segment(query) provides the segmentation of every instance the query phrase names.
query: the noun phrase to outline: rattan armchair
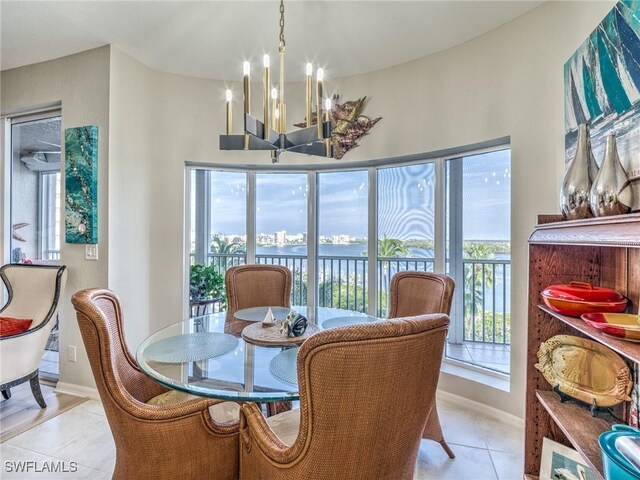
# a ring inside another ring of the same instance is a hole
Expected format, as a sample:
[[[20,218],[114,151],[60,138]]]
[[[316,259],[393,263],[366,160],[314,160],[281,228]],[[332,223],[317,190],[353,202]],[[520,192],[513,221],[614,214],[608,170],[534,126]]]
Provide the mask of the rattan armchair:
[[[227,297],[227,309],[225,331],[232,334],[240,334],[242,330],[248,323],[235,318],[234,313],[242,309],[261,306],[274,306],[291,307],[290,299],[292,284],[292,274],[288,267],[276,265],[262,265],[254,264],[231,267],[227,270],[225,276],[225,285]]]
[[[123,334],[123,316],[119,300],[112,291],[98,289],[78,291],[72,298],[79,325],[97,386],[116,445],[116,461],[113,479],[196,479],[230,480],[238,478],[238,422],[218,423],[212,419],[210,409],[212,405],[224,405],[219,401],[192,397],[179,403],[159,404],[152,405],[146,403],[162,394],[173,392],[143,374],[127,347]]]
[[[452,300],[455,287],[454,279],[446,275],[426,272],[406,271],[397,273],[392,277],[390,287],[390,305],[388,318],[394,318],[417,315],[441,313],[450,315]],[[423,437],[438,442],[443,448],[450,458],[455,458],[455,454],[445,441],[438,414],[435,404],[424,431]]]
[[[246,480],[298,480],[302,479],[325,480],[412,480],[421,438],[429,413],[434,404],[440,366],[449,320],[447,315],[425,315],[382,322],[355,325],[322,331],[309,338],[300,348],[297,359],[300,396],[299,426],[295,440],[288,440],[271,428],[278,417],[298,415],[296,410],[265,419],[256,404],[243,404],[240,420],[240,478]]]

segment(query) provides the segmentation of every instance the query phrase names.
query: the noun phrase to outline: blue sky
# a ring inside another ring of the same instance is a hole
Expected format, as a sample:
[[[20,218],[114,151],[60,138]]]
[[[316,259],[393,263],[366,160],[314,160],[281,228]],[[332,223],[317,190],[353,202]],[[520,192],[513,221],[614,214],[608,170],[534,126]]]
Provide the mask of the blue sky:
[[[464,199],[463,226],[465,239],[482,239],[505,240],[509,239],[510,161],[510,151],[504,150],[465,158],[463,162],[463,185]],[[434,186],[435,180],[433,163],[381,169],[378,175],[379,191],[379,234],[397,238],[433,239],[434,218]],[[319,234],[327,236],[343,234],[363,239],[367,234],[367,210],[368,176],[366,171],[318,173],[318,192]],[[257,204],[256,221],[257,233],[269,233],[284,229],[290,234],[306,232],[306,205],[307,199],[306,174],[297,174],[257,174]],[[212,172],[213,228],[215,232],[245,234],[246,185],[244,172]]]

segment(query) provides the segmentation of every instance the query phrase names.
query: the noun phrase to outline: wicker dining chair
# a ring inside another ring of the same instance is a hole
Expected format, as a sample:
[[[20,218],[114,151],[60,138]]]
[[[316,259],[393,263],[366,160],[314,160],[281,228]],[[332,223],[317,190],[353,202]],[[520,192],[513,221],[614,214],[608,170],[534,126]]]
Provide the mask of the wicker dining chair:
[[[435,404],[435,395],[449,319],[447,315],[424,315],[380,322],[354,325],[322,331],[309,338],[299,350],[297,361],[300,408],[265,419],[256,404],[243,404],[240,419],[240,480],[297,480],[302,479],[325,480],[412,480],[422,433],[431,409]]]
[[[290,299],[292,284],[292,274],[290,269],[285,266],[252,264],[232,267],[227,270],[225,276],[225,285],[227,297],[227,310],[225,326],[225,332],[233,334],[240,334],[243,328],[251,323],[239,320],[234,317],[235,312],[242,309],[261,306],[274,306],[291,307]]]
[[[110,290],[90,289],[77,292],[72,300],[99,394],[114,438],[116,449],[116,460],[113,479],[180,479],[203,478],[218,480],[238,479],[238,404],[199,398],[168,389],[143,374],[127,347],[123,333],[123,317],[119,299]],[[236,407],[235,415],[229,405]]]
[[[388,318],[394,318],[426,314],[442,313],[450,316],[452,300],[455,287],[455,281],[447,275],[426,272],[404,271],[396,274],[392,277],[390,287],[390,302]],[[437,407],[435,404],[423,433],[423,438],[433,440],[439,443],[451,459],[455,458],[455,455],[445,440],[438,415]]]

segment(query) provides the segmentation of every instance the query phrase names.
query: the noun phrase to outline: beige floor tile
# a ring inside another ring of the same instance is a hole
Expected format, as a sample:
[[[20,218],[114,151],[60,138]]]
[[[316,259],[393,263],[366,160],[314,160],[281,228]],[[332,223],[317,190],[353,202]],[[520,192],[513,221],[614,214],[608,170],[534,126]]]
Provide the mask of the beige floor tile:
[[[449,405],[440,403],[439,405],[438,412],[444,436],[447,442],[455,452],[456,448],[452,445],[460,445],[487,449],[487,446],[483,431],[476,417],[473,413],[456,408]]]
[[[89,413],[102,416],[103,417],[105,416],[105,412],[101,402],[96,400],[88,400],[74,409],[75,412],[82,412]]]
[[[7,444],[48,455],[53,455],[53,453],[74,441],[84,436],[89,432],[105,423],[105,418],[100,416],[72,409],[39,425],[7,441]]]
[[[499,422],[489,417],[479,416],[478,420],[482,428],[489,449],[498,451],[522,454],[524,442],[524,430],[505,423]]]
[[[438,444],[434,442],[423,440],[420,449],[414,479],[419,480],[493,480],[497,478],[488,450],[458,445],[455,449],[456,459],[450,459]]]
[[[48,479],[59,480],[83,480],[106,480],[111,478],[111,474],[93,469],[80,465],[74,465],[59,459],[41,454],[3,443],[0,447],[0,455],[2,462],[0,477],[4,480],[44,480]],[[60,471],[47,471],[56,468]]]
[[[523,454],[492,451],[489,451],[499,480],[522,480],[524,469],[524,458]]]
[[[85,435],[54,451],[51,455],[64,460],[76,461],[84,466],[99,470],[108,473],[112,473],[115,465],[115,443],[106,419],[101,424],[97,425],[89,432]]]

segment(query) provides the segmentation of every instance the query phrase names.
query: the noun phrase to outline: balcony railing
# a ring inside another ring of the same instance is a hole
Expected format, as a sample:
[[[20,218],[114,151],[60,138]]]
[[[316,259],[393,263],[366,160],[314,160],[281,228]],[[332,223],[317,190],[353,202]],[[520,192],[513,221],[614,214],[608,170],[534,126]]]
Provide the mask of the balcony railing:
[[[457,310],[462,312],[452,322],[462,322],[462,338],[456,341],[477,342],[505,345],[510,344],[510,260],[504,259],[479,260],[465,259],[463,263],[462,296],[462,307]],[[318,291],[318,305],[324,307],[334,307],[364,312],[368,311],[368,258],[358,256],[322,256],[318,257],[317,279]],[[408,270],[434,272],[434,258],[389,258],[379,257],[377,261],[378,274],[377,297],[377,315],[383,317],[387,315],[390,279],[395,273]],[[307,303],[307,257],[300,255],[259,255],[255,257],[257,263],[287,266],[293,272],[292,304],[302,305]],[[208,264],[213,263],[222,275],[228,267],[244,264],[246,260],[245,254],[208,254]]]

